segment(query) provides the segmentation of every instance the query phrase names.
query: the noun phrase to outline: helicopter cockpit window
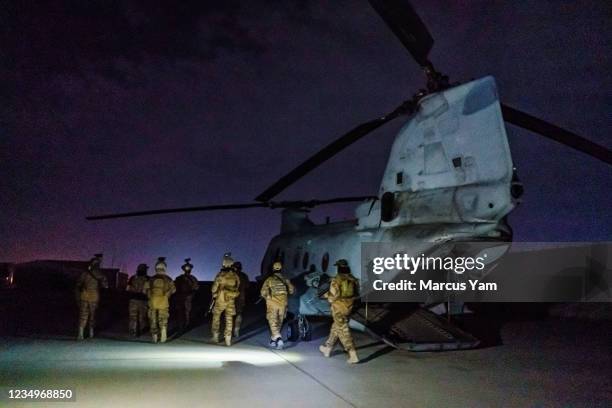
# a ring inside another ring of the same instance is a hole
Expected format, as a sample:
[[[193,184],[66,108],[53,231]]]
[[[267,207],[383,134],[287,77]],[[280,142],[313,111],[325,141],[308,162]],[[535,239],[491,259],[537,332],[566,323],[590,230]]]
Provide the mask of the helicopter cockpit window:
[[[327,272],[329,265],[329,253],[325,253],[322,258],[321,264],[321,268],[323,272]]]
[[[302,263],[302,267],[305,271],[308,267],[309,263],[309,253],[306,251],[303,256]]]

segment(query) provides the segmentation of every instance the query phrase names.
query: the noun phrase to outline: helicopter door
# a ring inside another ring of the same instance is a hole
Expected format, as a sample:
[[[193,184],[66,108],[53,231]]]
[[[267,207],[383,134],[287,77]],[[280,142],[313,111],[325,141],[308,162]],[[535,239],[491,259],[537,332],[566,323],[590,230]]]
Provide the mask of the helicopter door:
[[[393,220],[383,219],[388,224],[415,224],[437,222],[492,222],[500,219],[515,207],[510,192],[512,180],[513,167],[495,81],[489,76],[427,96],[420,101],[418,111],[401,130],[395,140],[381,186],[381,196],[393,192],[395,209]]]

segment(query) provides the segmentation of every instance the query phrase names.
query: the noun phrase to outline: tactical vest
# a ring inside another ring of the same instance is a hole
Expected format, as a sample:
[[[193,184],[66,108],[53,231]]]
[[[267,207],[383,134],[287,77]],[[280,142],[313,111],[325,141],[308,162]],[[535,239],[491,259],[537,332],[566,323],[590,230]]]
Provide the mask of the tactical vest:
[[[150,279],[149,284],[149,288],[148,292],[149,298],[149,307],[153,309],[165,309],[169,307],[168,299],[170,295],[168,292],[170,289],[171,278],[164,275],[157,275]]]
[[[219,289],[223,294],[225,300],[228,301],[233,300],[239,296],[239,289],[238,291],[239,283],[239,278],[235,272],[223,272],[220,278]]]
[[[284,280],[281,277],[274,275],[270,279],[270,294],[273,296],[288,296],[288,287]]]
[[[141,293],[143,292],[145,285],[149,278],[146,276],[132,276],[128,284],[132,292]]]
[[[84,273],[81,284],[80,291],[80,300],[84,301],[95,302],[99,301],[99,290],[102,285],[100,281],[105,278],[99,272],[95,271],[89,271]]]
[[[189,295],[195,292],[193,285],[195,278],[189,275],[182,275],[177,278],[175,282],[177,294]]]
[[[355,280],[348,277],[344,277],[340,276],[338,277],[339,283],[339,298],[344,299],[354,298],[356,292],[355,287],[356,284]]]

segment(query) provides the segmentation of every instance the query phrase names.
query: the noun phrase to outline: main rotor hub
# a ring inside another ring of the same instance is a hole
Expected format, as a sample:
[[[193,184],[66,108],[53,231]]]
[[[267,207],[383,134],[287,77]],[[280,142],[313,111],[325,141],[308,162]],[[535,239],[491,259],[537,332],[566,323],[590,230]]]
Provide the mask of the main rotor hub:
[[[436,70],[431,62],[427,60],[427,65],[423,66],[423,70],[427,78],[427,88],[429,92],[439,92],[444,90],[450,87],[449,77],[441,73]]]

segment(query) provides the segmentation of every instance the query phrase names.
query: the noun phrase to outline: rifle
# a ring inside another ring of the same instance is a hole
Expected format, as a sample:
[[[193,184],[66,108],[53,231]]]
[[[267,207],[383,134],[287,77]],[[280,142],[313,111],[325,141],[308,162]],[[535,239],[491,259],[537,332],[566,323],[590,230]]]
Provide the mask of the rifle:
[[[330,282],[328,279],[327,281],[319,285],[319,286],[317,289],[317,297],[320,298],[324,296],[330,289]]]
[[[214,297],[212,298],[207,311],[205,314],[205,317],[212,313],[214,306],[216,302],[216,297]]]

